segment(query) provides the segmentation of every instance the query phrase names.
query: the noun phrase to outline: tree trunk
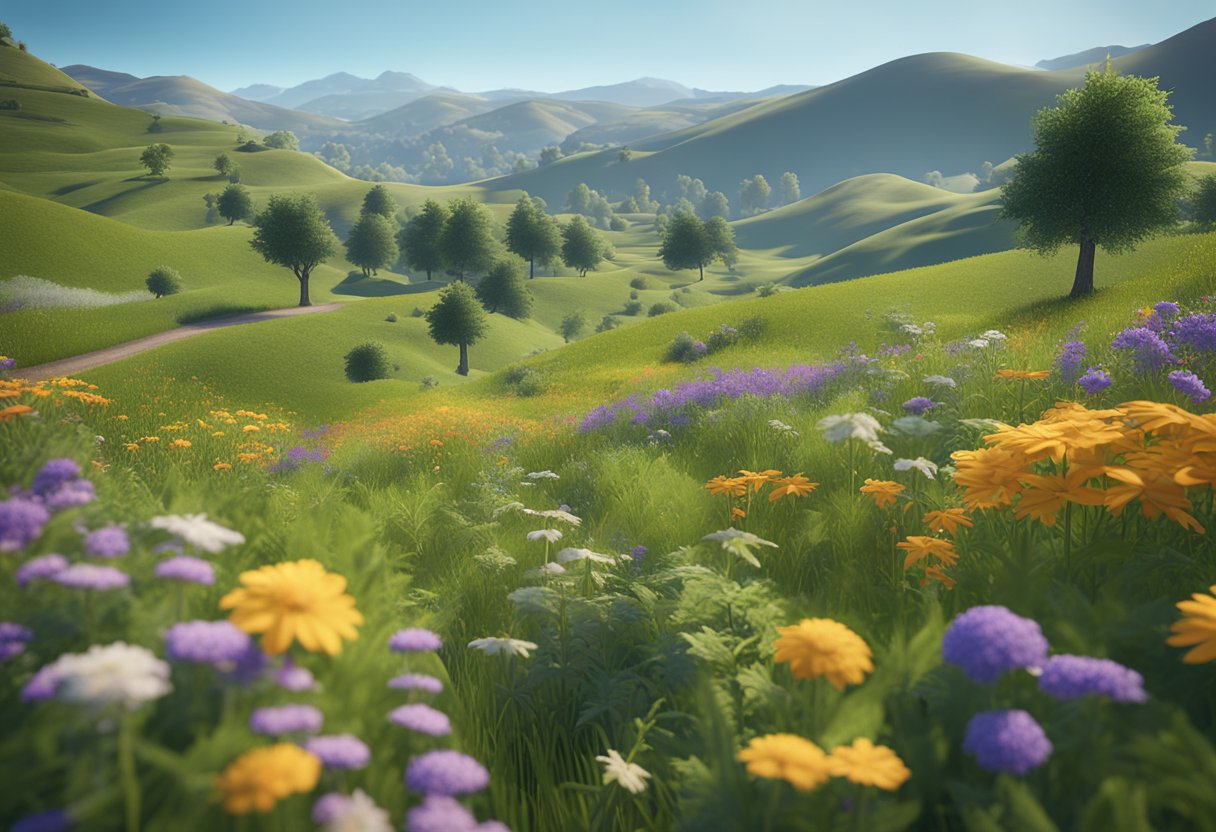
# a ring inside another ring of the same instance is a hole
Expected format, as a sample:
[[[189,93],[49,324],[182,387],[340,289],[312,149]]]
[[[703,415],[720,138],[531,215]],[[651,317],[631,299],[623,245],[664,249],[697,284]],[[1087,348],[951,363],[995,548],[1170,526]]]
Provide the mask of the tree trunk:
[[[699,281],[697,282],[703,281],[704,277],[703,268],[703,264],[698,264],[699,272]]]
[[[230,226],[232,226],[234,224],[235,220],[235,218],[231,218],[228,224]]]
[[[469,372],[467,343],[461,342],[459,346],[460,353],[459,364],[456,370],[457,374],[464,376],[467,376]]]
[[[309,274],[306,272],[298,276],[300,285],[300,295],[299,306],[311,306],[309,294]]]
[[[427,280],[429,283],[432,279],[432,274],[431,269],[427,268],[429,269],[426,270]]]
[[[534,279],[535,274],[534,273],[534,257],[529,259],[529,263],[530,269],[529,279]]]
[[[1096,248],[1096,243],[1091,239],[1084,238],[1081,243],[1073,287],[1070,293],[1070,297],[1077,298],[1091,294],[1094,290],[1094,264]]]

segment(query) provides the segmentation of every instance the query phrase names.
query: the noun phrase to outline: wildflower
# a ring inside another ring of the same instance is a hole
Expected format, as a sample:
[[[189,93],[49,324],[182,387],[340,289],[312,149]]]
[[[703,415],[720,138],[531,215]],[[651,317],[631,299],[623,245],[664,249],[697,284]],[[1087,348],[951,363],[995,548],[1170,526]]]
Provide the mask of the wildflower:
[[[251,646],[251,637],[227,620],[213,621],[198,620],[178,623],[169,628],[165,635],[166,655],[170,660],[210,664],[222,670],[231,670]]]
[[[560,520],[574,526],[581,526],[581,519],[563,508],[538,511],[525,508],[521,511],[528,515]]]
[[[65,702],[97,708],[113,706],[132,712],[147,702],[168,694],[172,688],[169,682],[169,666],[144,648],[119,642],[108,645],[93,645],[83,654],[64,654],[54,664],[55,696]]]
[[[830,775],[827,755],[814,743],[796,735],[780,733],[753,738],[737,755],[738,760],[745,763],[748,773],[763,778],[784,780],[800,791],[811,791],[828,780]]]
[[[876,746],[867,738],[858,738],[850,746],[839,746],[833,749],[828,759],[828,768],[832,776],[843,777],[854,783],[864,786],[873,786],[889,791],[895,791],[910,777],[911,773],[901,759],[891,749],[884,746]]]
[[[316,787],[321,771],[321,761],[317,756],[291,743],[281,743],[275,745],[257,748],[242,755],[228,765],[216,779],[216,785],[223,794],[225,810],[232,814],[244,814],[254,810],[268,812],[273,809],[277,801],[296,793],[308,793]]]
[[[356,789],[350,796],[332,792],[318,800],[313,809],[313,820],[322,828],[322,832],[393,832],[393,826],[388,812],[376,805],[372,798],[360,789]]]
[[[782,473],[776,470],[771,469],[760,472],[755,472],[743,469],[738,472],[738,479],[742,480],[747,487],[752,491],[757,492],[775,478]]]
[[[79,478],[81,474],[81,469],[75,461],[67,458],[56,458],[45,463],[35,476],[31,490],[36,496],[46,499],[55,492]]]
[[[846,684],[860,684],[867,673],[873,672],[872,652],[865,641],[847,626],[832,619],[812,618],[804,619],[798,624],[778,628],[779,637],[774,643],[774,662],[779,663],[789,662],[792,676],[796,679],[805,679],[823,676],[838,690],[843,690]]]
[[[208,520],[206,514],[172,515],[155,517],[148,524],[153,528],[160,529],[175,535],[196,548],[214,554],[218,553],[228,546],[244,544],[246,538],[238,532],[226,528]]]
[[[25,650],[25,645],[33,639],[33,632],[24,626],[11,622],[0,621],[0,662],[7,661],[21,654]]]
[[[928,479],[933,480],[938,470],[937,464],[923,457],[919,457],[916,459],[897,459],[894,463],[894,470],[898,472],[913,470],[917,470]]]
[[[543,529],[532,531],[527,533],[527,540],[531,542],[537,541],[543,539],[550,543],[554,543],[560,540],[563,536],[561,531],[556,529]]]
[[[233,469],[231,463],[221,462],[217,463],[213,466],[213,470],[218,471],[229,471]]]
[[[75,822],[65,809],[53,809],[25,816],[16,821],[10,828],[11,832],[65,832],[75,826]]]
[[[557,561],[562,564],[565,564],[576,561],[588,561],[601,564],[611,564],[615,563],[615,559],[609,556],[596,553],[584,548],[563,548],[557,554]]]
[[[436,651],[442,648],[442,640],[437,634],[430,630],[422,628],[407,628],[396,632],[389,638],[389,648],[394,652],[419,652]]]
[[[0,501],[0,552],[11,552],[23,549],[41,536],[45,525],[49,522],[50,516],[46,508],[38,502],[21,497]]]
[[[390,688],[402,690],[418,690],[433,694],[438,694],[442,692],[444,686],[442,681],[434,676],[418,673],[406,673],[395,677],[387,683]]]
[[[953,389],[957,387],[956,381],[950,377],[942,375],[928,375],[923,378],[921,382]]]
[[[796,437],[800,435],[798,431],[793,428],[789,425],[777,419],[772,419],[768,421],[770,427],[779,433],[782,433],[789,436]]]
[[[1064,381],[1071,384],[1080,378],[1086,355],[1086,347],[1082,341],[1075,339],[1065,343],[1055,361],[1055,367]]]
[[[1105,505],[1112,514],[1119,515],[1131,500],[1139,499],[1143,516],[1152,519],[1163,514],[1185,528],[1189,528],[1199,534],[1205,533],[1205,529],[1190,512],[1192,506],[1183,488],[1175,482],[1173,469],[1162,468],[1143,468],[1138,470],[1122,467],[1107,467],[1105,473],[1120,484],[1106,488]]]
[[[897,544],[897,548],[907,553],[903,567],[905,571],[917,563],[930,556],[936,557],[940,563],[946,566],[953,566],[957,561],[957,554],[951,541],[927,536],[909,536],[905,541]]]
[[[1103,505],[1109,496],[1100,489],[1085,485],[1094,476],[1093,471],[1082,467],[1071,468],[1065,475],[1055,474],[1046,475],[1028,474],[1022,475],[1019,479],[1024,488],[1015,510],[1015,515],[1019,520],[1030,516],[1048,526],[1054,526],[1058,512],[1067,503],[1091,506]]]
[[[530,651],[538,648],[538,644],[528,641],[509,638],[487,637],[470,641],[467,648],[480,650],[488,655],[500,654],[525,658],[529,657]]]
[[[120,526],[112,525],[91,532],[85,537],[84,544],[86,554],[97,557],[116,558],[128,554],[130,550],[130,541],[125,531]]]
[[[233,623],[250,633],[262,633],[262,648],[271,655],[282,653],[297,639],[306,650],[324,652],[332,656],[341,652],[343,639],[353,640],[357,638],[356,628],[363,623],[363,616],[355,607],[355,598],[345,593],[346,581],[341,575],[327,572],[318,561],[307,559],[298,561],[263,566],[256,570],[244,572],[240,577],[243,587],[231,591],[220,600],[220,608],[230,610]]]
[[[415,792],[430,796],[444,796],[449,797],[481,791],[489,785],[489,773],[479,762],[465,754],[453,750],[441,749],[424,753],[413,758],[408,764],[404,778],[406,787]]]
[[[1167,644],[1177,647],[1189,647],[1193,648],[1182,658],[1184,662],[1190,664],[1200,664],[1216,660],[1216,596],[1216,584],[1209,588],[1209,594],[1194,593],[1190,599],[1178,602],[1176,606],[1183,614],[1183,618],[1170,626],[1173,633],[1167,640]]]
[[[300,692],[314,689],[316,685],[315,677],[309,670],[296,664],[289,655],[285,655],[283,663],[275,673],[274,678],[276,684],[280,687],[293,692]]]
[[[63,586],[81,589],[104,590],[126,587],[130,582],[129,575],[115,568],[84,563],[77,563],[54,573],[49,579]]]
[[[871,496],[878,508],[896,504],[898,494],[905,490],[905,486],[893,481],[883,481],[871,479],[866,479],[860,489],[860,493]]]
[[[991,684],[1007,671],[1020,668],[1039,668],[1046,662],[1049,646],[1037,622],[1017,615],[1004,606],[987,605],[973,607],[956,617],[944,635],[942,643],[942,655],[946,662],[958,666],[974,681],[985,684]]]
[[[1180,392],[1188,396],[1193,404],[1200,404],[1211,398],[1211,393],[1200,378],[1190,371],[1178,370],[1169,373],[1168,378],[1171,385]]]
[[[1143,687],[1143,677],[1135,671],[1111,660],[1069,655],[1058,655],[1050,658],[1044,666],[1038,681],[1039,689],[1060,700],[1070,700],[1089,695],[1105,696],[1117,702],[1142,703],[1148,699]]]
[[[977,714],[968,722],[962,749],[975,756],[978,764],[990,772],[1023,775],[1043,764],[1051,754],[1053,747],[1040,726],[1029,713],[1023,710],[997,710]]]
[[[800,472],[791,476],[772,479],[773,487],[769,495],[769,501],[776,501],[786,496],[799,497],[808,495],[820,484],[810,481]]]
[[[1216,351],[1216,314],[1208,313],[1192,313],[1178,318],[1172,322],[1169,335],[1172,340],[1181,346],[1198,353]]]
[[[6,422],[18,416],[30,414],[36,412],[32,407],[20,404],[6,406],[0,410],[0,422]]]
[[[1158,334],[1145,327],[1133,327],[1121,331],[1112,342],[1112,349],[1131,351],[1138,371],[1143,372],[1154,370],[1173,361],[1173,356],[1169,347]]]
[[[46,701],[55,698],[58,682],[58,667],[57,662],[52,662],[39,669],[23,687],[21,697],[24,702]]]
[[[714,496],[742,496],[746,494],[747,484],[743,478],[730,478],[720,475],[707,481],[704,487]]]
[[[928,528],[934,532],[947,534],[951,536],[955,535],[959,527],[973,528],[974,523],[967,515],[965,509],[953,507],[938,511],[929,511],[924,516],[923,521]]]
[[[155,568],[154,573],[157,577],[211,586],[215,583],[215,577],[214,570],[210,563],[199,558],[183,555],[177,555],[159,562]]]
[[[19,587],[25,587],[34,580],[50,580],[57,574],[69,568],[69,563],[63,555],[57,554],[47,554],[30,560],[17,569],[15,578]]]
[[[1036,371],[1004,369],[1001,369],[996,372],[996,378],[1010,380],[1018,379],[1023,380],[1039,380],[1048,378],[1051,375],[1049,370]]]
[[[389,713],[388,718],[391,722],[419,733],[434,737],[450,735],[452,728],[448,716],[442,712],[426,704],[417,703],[400,706]]]
[[[545,470],[537,472],[531,472],[527,474],[528,478],[535,481],[544,480],[556,480],[560,479],[559,475],[549,470]]]
[[[914,415],[921,416],[927,411],[939,405],[940,404],[927,397],[922,396],[918,396],[904,402],[902,405],[903,409]]]
[[[884,430],[878,421],[866,413],[847,413],[839,416],[830,416],[820,420],[817,426],[823,432],[826,439],[834,443],[850,439],[857,439],[878,453],[892,453],[879,439],[878,434]]]
[[[920,586],[925,588],[931,580],[937,581],[945,586],[947,590],[952,590],[957,582],[949,576],[937,566],[927,566],[924,571],[924,575],[920,581]]]
[[[440,795],[427,795],[422,803],[409,809],[406,816],[405,832],[477,832],[478,828],[475,816],[459,802],[451,797]]]
[[[603,780],[604,785],[615,782],[632,794],[639,794],[645,791],[647,785],[645,780],[652,776],[642,767],[623,758],[619,752],[613,749],[609,749],[606,755],[597,755],[595,759],[604,765]]]
[[[192,444],[189,440],[178,438],[169,443],[169,448],[188,448],[192,447]]]
[[[250,716],[249,725],[251,730],[256,733],[273,736],[299,732],[314,733],[321,729],[323,721],[322,713],[314,706],[302,704],[287,704],[280,706],[264,707],[255,709]]]

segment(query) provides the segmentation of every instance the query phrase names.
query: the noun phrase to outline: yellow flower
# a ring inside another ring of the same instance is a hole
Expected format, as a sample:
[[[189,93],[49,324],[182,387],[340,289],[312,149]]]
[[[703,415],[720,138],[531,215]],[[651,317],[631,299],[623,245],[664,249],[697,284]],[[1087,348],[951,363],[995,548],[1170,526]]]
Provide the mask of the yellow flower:
[[[939,533],[943,532],[951,536],[955,535],[959,527],[973,528],[973,522],[962,508],[953,507],[938,511],[930,511],[925,514],[923,521],[931,531]]]
[[[1016,519],[1031,517],[1048,526],[1055,525],[1057,512],[1067,503],[1091,506],[1103,505],[1106,498],[1102,490],[1085,485],[1095,475],[1092,470],[1085,468],[1073,468],[1066,475],[1054,474],[1048,475],[1026,474],[1019,478],[1024,487],[1015,510]]]
[[[1185,600],[1175,604],[1185,617],[1175,623],[1170,627],[1174,634],[1167,639],[1167,644],[1178,647],[1193,647],[1183,658],[1184,663],[1199,664],[1216,660],[1216,596],[1216,584],[1208,588],[1212,595],[1194,593],[1191,600]]]
[[[800,791],[811,791],[828,780],[830,775],[827,755],[814,743],[796,735],[779,733],[753,738],[746,747],[738,752],[737,759],[745,763],[748,773],[763,778],[784,780]]]
[[[731,511],[731,515],[732,519],[741,519],[746,517],[746,511],[740,508],[736,507],[732,507]]]
[[[774,487],[769,496],[769,501],[775,501],[785,496],[798,497],[809,495],[819,484],[810,481],[800,473],[791,476],[772,479]]]
[[[1047,378],[1051,375],[1049,370],[1037,371],[1002,369],[997,371],[996,377],[1000,379],[1011,379],[1034,380]]]
[[[958,556],[951,541],[927,536],[909,536],[905,541],[898,544],[896,548],[907,552],[903,567],[905,571],[915,564],[930,556],[936,557],[941,564],[948,567],[956,564]]]
[[[258,432],[262,429],[258,426],[254,425],[245,425],[242,429],[245,433]]]
[[[160,441],[160,436],[143,436],[140,441],[147,443],[154,443]]]
[[[355,606],[355,598],[344,592],[347,582],[341,575],[327,572],[317,560],[305,560],[268,565],[240,574],[243,587],[231,591],[220,600],[220,609],[232,610],[231,622],[246,632],[263,634],[261,646],[270,655],[282,654],[297,639],[306,650],[324,652],[332,656],[341,652],[343,639],[357,639],[356,627],[365,621]]]
[[[178,438],[172,441],[169,445],[169,447],[174,448],[188,448],[192,447],[192,443],[188,440]]]
[[[321,762],[318,757],[295,744],[282,743],[252,750],[233,760],[216,779],[216,785],[223,795],[225,810],[232,814],[244,814],[252,811],[269,812],[279,800],[293,794],[310,792],[316,787],[321,773]]]
[[[893,481],[883,481],[871,479],[866,479],[859,493],[870,495],[879,509],[889,505],[893,505],[897,500],[897,495],[905,490],[905,486]]]
[[[124,414],[125,415],[118,415],[114,418],[119,421],[128,421],[128,416]]]
[[[214,470],[219,471],[225,471],[232,470],[232,464],[224,462],[219,462],[221,463],[216,463],[213,467]]]
[[[1151,519],[1163,514],[1185,528],[1189,528],[1199,534],[1205,534],[1205,529],[1191,513],[1193,507],[1183,488],[1174,481],[1174,471],[1151,466],[1147,464],[1149,454],[1128,459],[1133,467],[1107,468],[1107,475],[1120,483],[1107,489],[1105,493],[1105,503],[1111,514],[1118,515],[1132,499],[1139,499],[1142,512],[1146,518]]]
[[[6,422],[17,416],[34,412],[34,409],[26,405],[17,404],[3,408],[0,412],[0,422]]]
[[[873,786],[890,791],[895,791],[909,778],[911,773],[901,759],[891,749],[884,746],[875,746],[869,739],[858,738],[849,746],[840,746],[832,750],[828,763],[829,771],[833,776],[846,778],[851,782],[864,786]]]
[[[135,452],[139,450],[141,446],[137,443],[126,443],[125,448],[130,452]]]
[[[738,472],[739,476],[738,479],[742,480],[748,488],[757,492],[772,480],[779,476],[782,472],[771,469],[760,472],[754,472],[742,469]]]
[[[924,575],[920,582],[920,586],[925,587],[931,580],[935,580],[943,584],[947,590],[952,590],[955,586],[957,582],[946,574],[943,570],[936,566],[929,566],[925,568]]]
[[[225,435],[225,432],[221,430],[216,430],[218,431],[213,431],[211,435],[214,437],[220,437]]]
[[[956,466],[954,483],[964,489],[963,501],[969,510],[1011,505],[1013,497],[1022,491],[1017,476],[1025,470],[1025,456],[997,448],[984,448],[976,450],[959,450],[950,455]]]
[[[867,672],[873,672],[872,653],[865,641],[845,625],[831,619],[812,618],[802,620],[799,624],[777,628],[780,636],[774,643],[775,650],[774,661],[778,663],[790,662],[792,677],[799,679],[826,676],[829,682],[840,691],[848,684],[861,684]]]
[[[745,481],[741,478],[730,478],[720,475],[706,481],[705,488],[709,490],[712,495],[741,496],[746,493],[747,485]]]

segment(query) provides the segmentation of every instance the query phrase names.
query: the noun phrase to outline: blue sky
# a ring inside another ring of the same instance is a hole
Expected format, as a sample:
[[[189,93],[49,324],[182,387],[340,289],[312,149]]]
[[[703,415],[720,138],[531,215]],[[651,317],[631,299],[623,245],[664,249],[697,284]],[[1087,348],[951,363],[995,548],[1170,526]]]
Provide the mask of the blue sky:
[[[825,84],[910,53],[956,51],[1020,65],[1100,45],[1157,42],[1216,14],[1211,0],[1016,0],[934,0],[891,2],[799,0],[559,0],[428,0],[207,0],[4,0],[0,16],[36,55],[60,66],[81,63],[138,75],[187,74],[226,90],[257,82],[287,86],[342,70],[369,78],[387,69],[411,72],[428,81],[469,91],[508,87],[554,91],[650,75],[706,89],[758,89],[779,83]]]

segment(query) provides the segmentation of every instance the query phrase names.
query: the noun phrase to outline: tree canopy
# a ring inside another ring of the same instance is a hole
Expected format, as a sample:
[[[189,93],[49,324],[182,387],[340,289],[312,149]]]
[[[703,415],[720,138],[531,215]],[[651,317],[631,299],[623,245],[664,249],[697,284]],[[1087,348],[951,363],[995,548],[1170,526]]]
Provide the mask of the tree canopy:
[[[407,221],[397,234],[397,243],[405,261],[409,268],[425,272],[428,282],[432,279],[433,271],[441,269],[443,265],[440,243],[448,217],[448,210],[435,200],[429,199],[423,205],[421,211]]]
[[[1210,230],[1216,227],[1216,174],[1208,174],[1200,179],[1192,200],[1192,219],[1201,229]]]
[[[605,242],[599,233],[589,225],[582,216],[574,216],[561,230],[563,241],[561,249],[562,260],[567,267],[576,269],[584,278],[588,271],[594,269],[604,258],[606,250]]]
[[[248,219],[253,213],[253,201],[251,195],[244,186],[237,184],[229,184],[219,196],[216,207],[220,215],[229,221],[229,225],[233,225],[236,221]]]
[[[399,206],[386,187],[382,185],[376,185],[368,191],[363,200],[361,208],[361,215],[374,214],[380,215],[395,225],[396,216]]]
[[[439,240],[439,250],[445,269],[462,280],[468,275],[485,274],[494,263],[499,251],[499,245],[494,236],[492,219],[484,205],[469,196],[450,201],[448,208],[448,217]]]
[[[705,223],[690,211],[679,211],[670,220],[664,230],[659,251],[659,255],[668,269],[677,270],[697,268],[699,272],[699,280],[704,280],[704,267],[712,263],[718,255],[715,249],[715,241],[711,237]],[[722,220],[722,224],[729,233],[730,227]]]
[[[488,274],[477,283],[475,294],[489,313],[499,313],[522,321],[530,316],[533,304],[533,297],[522,274],[522,264],[514,258],[507,258],[499,261],[492,267]]]
[[[293,150],[299,150],[299,140],[293,132],[284,130],[279,130],[271,133],[264,138],[263,143],[266,147],[278,149]]]
[[[559,254],[561,246],[561,236],[556,221],[539,206],[535,200],[525,194],[521,196],[507,222],[506,229],[506,242],[508,250],[529,261],[529,278],[534,278],[535,261],[539,259],[543,263],[553,260]]]
[[[346,243],[347,260],[360,267],[365,275],[375,274],[379,268],[391,266],[399,257],[399,250],[395,241],[393,223],[381,213],[364,213],[352,228]]]
[[[479,303],[472,288],[466,283],[456,282],[443,289],[437,302],[426,314],[430,335],[437,344],[457,345],[461,351],[456,373],[468,376],[468,347],[482,338],[488,329],[487,315]]]
[[[771,195],[771,188],[763,175],[758,174],[740,182],[740,202],[744,209],[745,214],[753,215],[762,211],[768,206]]]
[[[165,296],[180,293],[182,286],[181,275],[173,268],[166,266],[160,266],[153,270],[145,281],[148,291],[158,299]]]
[[[162,176],[169,169],[171,161],[175,153],[169,145],[162,143],[157,143],[148,146],[142,153],[140,159],[141,165],[147,168],[151,176]]]
[[[795,173],[787,171],[782,174],[779,184],[781,191],[781,200],[783,205],[791,204],[800,200],[801,196],[799,179]]]
[[[253,220],[255,230],[250,245],[269,262],[291,269],[300,283],[300,306],[311,305],[309,294],[309,278],[313,268],[338,252],[338,242],[314,194],[279,194],[271,196],[267,205]]]
[[[227,177],[235,167],[235,163],[226,152],[222,152],[215,157],[213,164],[214,168],[221,177]]]

